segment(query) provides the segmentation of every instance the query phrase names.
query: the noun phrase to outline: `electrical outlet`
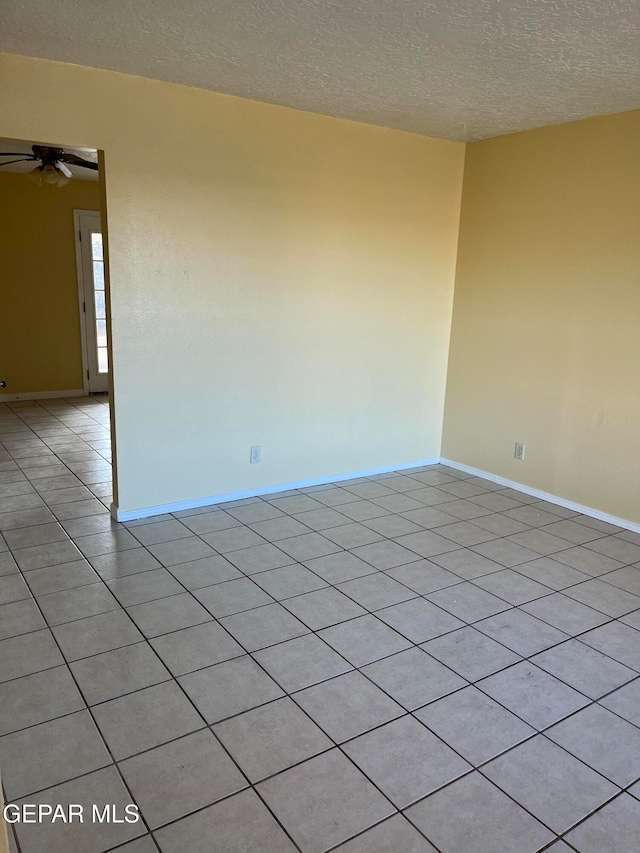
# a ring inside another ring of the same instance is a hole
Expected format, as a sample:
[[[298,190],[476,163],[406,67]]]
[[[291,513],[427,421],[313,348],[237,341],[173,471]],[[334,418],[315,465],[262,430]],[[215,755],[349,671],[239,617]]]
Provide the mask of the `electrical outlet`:
[[[521,443],[515,443],[515,451],[514,455],[515,459],[520,460],[518,461],[523,461],[525,457],[525,444]]]
[[[260,463],[261,450],[260,446],[252,446],[250,450],[250,463],[253,464]]]

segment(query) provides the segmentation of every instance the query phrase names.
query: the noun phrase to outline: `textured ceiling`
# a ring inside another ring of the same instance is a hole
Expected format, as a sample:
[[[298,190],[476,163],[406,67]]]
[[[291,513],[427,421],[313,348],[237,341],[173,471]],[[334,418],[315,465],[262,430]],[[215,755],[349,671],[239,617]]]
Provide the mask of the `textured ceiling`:
[[[0,138],[0,172],[9,172],[28,173],[40,164],[36,161],[24,161],[5,166],[2,164],[11,162],[14,158],[6,156],[5,152],[23,153],[29,155],[33,154],[31,147],[33,143],[27,141],[4,138]],[[41,144],[64,148],[65,152],[76,155],[92,162],[97,162],[97,150],[89,148],[72,148],[49,141],[49,142],[38,142],[34,144]],[[67,164],[75,179],[98,181],[98,172],[78,166]]]
[[[120,71],[312,111],[436,136],[467,141],[595,115],[640,108],[640,0],[362,0],[76,0],[3,0],[0,50]]]

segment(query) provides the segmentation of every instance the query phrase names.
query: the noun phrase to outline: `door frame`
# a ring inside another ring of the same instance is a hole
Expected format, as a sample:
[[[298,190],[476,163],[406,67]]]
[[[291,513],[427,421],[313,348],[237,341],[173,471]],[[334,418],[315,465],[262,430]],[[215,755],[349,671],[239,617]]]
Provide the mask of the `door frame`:
[[[102,219],[101,210],[73,209],[74,223],[74,232],[77,276],[79,317],[80,325],[83,390],[85,396],[90,395],[89,380],[89,367],[88,344],[86,328],[86,293],[83,267],[81,233],[82,224],[81,220],[83,215],[96,215]],[[107,327],[108,344],[110,345],[108,325]],[[111,360],[111,354],[109,345],[109,364]],[[107,294],[105,289],[105,299],[107,299]]]

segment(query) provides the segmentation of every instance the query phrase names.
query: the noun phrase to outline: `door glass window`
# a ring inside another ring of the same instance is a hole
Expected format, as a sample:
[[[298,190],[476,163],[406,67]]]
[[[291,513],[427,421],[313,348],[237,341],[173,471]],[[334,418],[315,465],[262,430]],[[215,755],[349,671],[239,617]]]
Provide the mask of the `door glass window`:
[[[96,331],[97,363],[99,373],[108,373],[108,358],[106,324],[105,297],[104,264],[102,234],[98,232],[91,232],[91,243],[93,278],[93,288]]]

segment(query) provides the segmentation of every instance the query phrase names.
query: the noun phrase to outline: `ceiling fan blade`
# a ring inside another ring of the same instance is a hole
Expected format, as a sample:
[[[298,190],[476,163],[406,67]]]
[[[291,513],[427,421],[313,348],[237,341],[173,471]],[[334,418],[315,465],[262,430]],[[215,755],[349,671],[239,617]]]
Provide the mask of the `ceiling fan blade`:
[[[67,178],[70,179],[73,177],[73,173],[71,171],[62,161],[58,161],[56,165],[57,169]]]
[[[27,153],[29,152],[0,152],[0,157],[8,156],[21,157],[32,159],[41,159],[32,154]]]
[[[11,165],[15,163],[24,162],[32,162],[38,159],[34,157],[24,157],[19,159],[18,159],[0,163],[0,167]]]
[[[63,153],[57,157],[58,162],[63,162],[97,171],[98,171],[98,164],[84,159],[76,155],[67,153]]]

